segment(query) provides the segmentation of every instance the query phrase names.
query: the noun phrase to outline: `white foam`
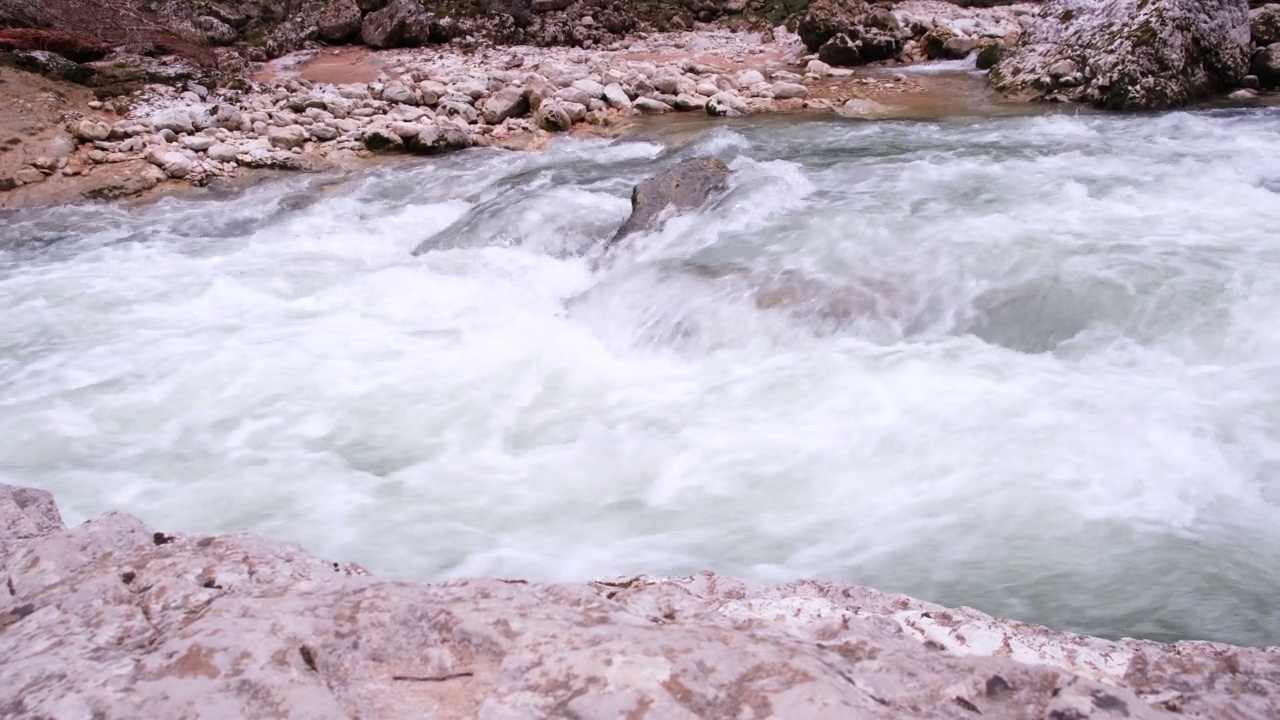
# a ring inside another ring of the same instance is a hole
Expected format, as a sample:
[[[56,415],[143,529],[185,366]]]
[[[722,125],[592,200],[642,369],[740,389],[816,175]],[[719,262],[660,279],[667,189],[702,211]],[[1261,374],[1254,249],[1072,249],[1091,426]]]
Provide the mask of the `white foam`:
[[[744,125],[709,141],[734,167],[731,190],[708,208],[676,217],[597,269],[576,251],[608,236],[626,214],[629,185],[672,160],[652,144],[560,141],[546,154],[467,153],[350,176],[328,191],[295,177],[221,200],[172,199],[131,211],[101,206],[15,213],[0,237],[0,477],[55,490],[74,521],[119,507],[162,527],[198,531],[259,530],[386,573],[434,578],[476,574],[568,579],[629,572],[674,573],[705,569],[772,580],[805,576],[847,580],[1089,632],[1277,643],[1269,601],[1280,589],[1280,335],[1273,320],[1280,289],[1280,205],[1265,179],[1280,177],[1280,135],[1267,111],[913,123]],[[758,308],[752,282],[801,277],[793,304]],[[419,241],[453,231],[461,242],[413,258]],[[838,300],[870,289],[876,303],[841,317]]]

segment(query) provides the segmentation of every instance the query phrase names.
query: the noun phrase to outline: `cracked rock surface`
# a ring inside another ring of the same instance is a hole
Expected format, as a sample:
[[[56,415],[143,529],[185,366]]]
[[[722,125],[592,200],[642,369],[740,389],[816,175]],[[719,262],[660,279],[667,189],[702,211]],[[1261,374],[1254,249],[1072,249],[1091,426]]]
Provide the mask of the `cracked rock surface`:
[[[434,584],[381,580],[352,565],[325,562],[296,547],[252,535],[197,536],[156,532],[129,515],[110,513],[72,529],[64,528],[52,497],[41,490],[0,486],[0,718],[545,718],[1049,718],[1280,718],[1280,648],[1252,649],[1200,642],[1109,641],[1059,632],[855,586],[813,581],[764,588],[709,574],[679,579],[642,577],[569,585],[490,579]]]

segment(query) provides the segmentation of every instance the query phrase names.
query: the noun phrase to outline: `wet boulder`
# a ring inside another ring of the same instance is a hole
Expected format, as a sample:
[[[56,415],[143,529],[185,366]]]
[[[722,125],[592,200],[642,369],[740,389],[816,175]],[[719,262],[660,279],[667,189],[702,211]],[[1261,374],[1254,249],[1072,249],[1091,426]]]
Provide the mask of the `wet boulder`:
[[[612,245],[632,234],[653,229],[658,225],[662,214],[668,207],[677,210],[691,210],[704,205],[711,196],[727,187],[730,170],[722,161],[710,156],[685,160],[671,168],[641,182],[634,188],[631,199],[632,213],[608,244]]]
[[[1078,101],[1116,110],[1162,109],[1183,106],[1239,83],[1248,70],[1250,36],[1247,0],[1049,0],[1016,44],[991,68],[990,81],[996,90],[1015,98]]]

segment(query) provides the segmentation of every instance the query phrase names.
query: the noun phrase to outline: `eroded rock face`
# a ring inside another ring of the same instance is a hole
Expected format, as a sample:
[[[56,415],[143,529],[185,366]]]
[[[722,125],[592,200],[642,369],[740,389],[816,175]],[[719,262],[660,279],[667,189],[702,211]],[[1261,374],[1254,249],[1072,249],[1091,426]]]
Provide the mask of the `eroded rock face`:
[[[724,189],[728,185],[729,168],[721,161],[715,158],[694,158],[683,161],[671,168],[637,184],[632,193],[632,213],[610,242],[611,245],[632,234],[652,229],[657,225],[663,212],[669,208],[677,210],[689,210],[702,206],[712,194]]]
[[[850,66],[891,59],[897,56],[903,49],[903,28],[894,15],[884,8],[873,7],[860,0],[818,0],[809,5],[799,22],[798,31],[802,40],[810,50],[819,52],[822,61],[832,65]]]
[[[128,515],[111,513],[68,531],[48,493],[0,485],[0,688],[0,715],[6,718],[177,717],[193,719],[474,717],[489,718],[724,718],[733,717],[878,718],[1270,718],[1280,716],[1280,649],[1244,649],[1206,643],[1109,642],[1012,622],[847,585],[805,582],[760,588],[708,574],[682,579],[632,578],[575,585],[537,585],[518,580],[473,580],[437,585],[377,580],[355,566],[321,561],[292,546],[249,535],[206,537],[155,532]]]
[[[365,44],[378,48],[424,45],[430,38],[430,18],[416,0],[392,0],[387,6],[364,17],[361,37]]]
[[[1250,31],[1253,44],[1258,47],[1263,47],[1280,42],[1280,4],[1266,4],[1251,10],[1249,14]]]
[[[1182,106],[1239,82],[1249,66],[1248,6],[1246,0],[1049,0],[1018,43],[992,68],[990,78],[996,90],[1025,99],[1039,98],[1082,101],[1112,110],[1161,109]]]

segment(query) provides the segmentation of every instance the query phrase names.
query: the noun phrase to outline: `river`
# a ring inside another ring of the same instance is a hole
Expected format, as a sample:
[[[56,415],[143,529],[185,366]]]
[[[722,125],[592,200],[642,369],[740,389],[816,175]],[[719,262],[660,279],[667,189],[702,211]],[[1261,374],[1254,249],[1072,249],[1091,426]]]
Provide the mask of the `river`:
[[[167,531],[257,531],[393,576],[433,579],[492,575],[566,581],[629,573],[682,574],[705,569],[766,582],[813,578],[852,582],[1090,634],[1280,645],[1280,110],[1260,108],[1130,116],[1073,115],[920,121],[745,122],[711,130],[674,149],[655,142],[562,139],[536,155],[480,150],[336,175],[296,176],[155,202],[26,210],[7,215],[0,230],[0,481],[53,490],[72,523],[118,508]],[[630,186],[681,158],[716,154],[735,170],[729,194],[605,255],[598,249],[627,215]],[[783,300],[761,302],[760,286]]]

